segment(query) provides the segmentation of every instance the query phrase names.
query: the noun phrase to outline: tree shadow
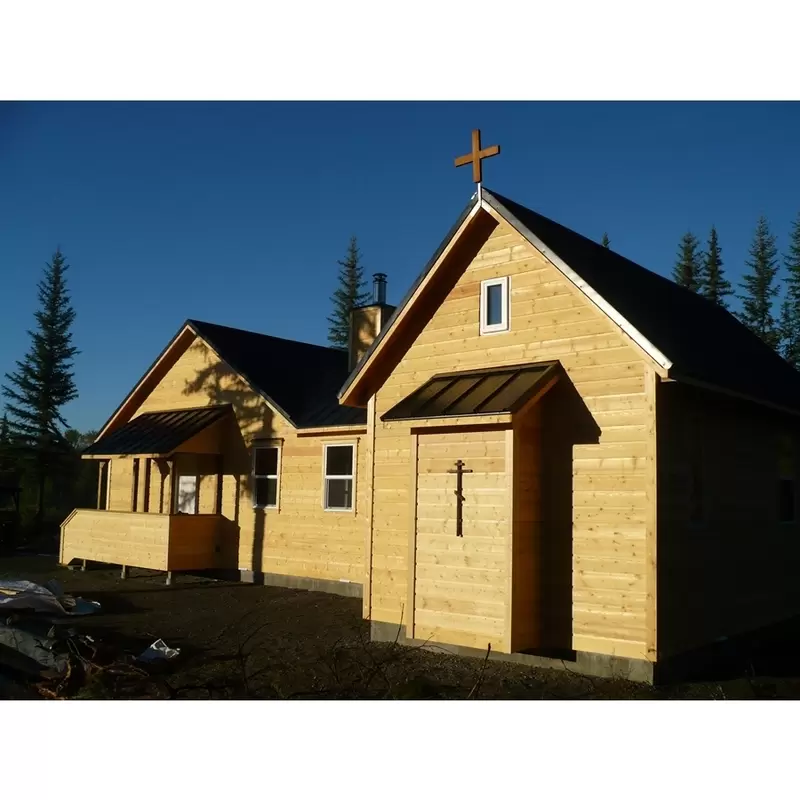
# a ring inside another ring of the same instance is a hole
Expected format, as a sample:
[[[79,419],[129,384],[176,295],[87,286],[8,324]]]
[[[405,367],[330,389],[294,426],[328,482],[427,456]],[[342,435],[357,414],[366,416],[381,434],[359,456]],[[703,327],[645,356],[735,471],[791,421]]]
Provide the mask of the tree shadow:
[[[228,542],[233,536],[246,542],[252,520],[243,518],[243,509],[252,509],[251,464],[251,445],[254,440],[276,438],[278,434],[276,415],[263,400],[238,373],[214,355],[204,341],[198,338],[188,349],[206,360],[206,365],[197,371],[193,378],[186,381],[183,391],[184,396],[193,398],[191,405],[230,405],[234,414],[222,421],[220,435],[223,483],[218,497],[221,513],[233,526],[225,538]],[[249,555],[250,568],[255,575],[262,572],[264,547],[266,540],[266,515],[263,509],[253,509],[252,526],[252,540]],[[223,556],[222,570],[243,566],[241,549],[237,546],[236,554],[228,552]]]

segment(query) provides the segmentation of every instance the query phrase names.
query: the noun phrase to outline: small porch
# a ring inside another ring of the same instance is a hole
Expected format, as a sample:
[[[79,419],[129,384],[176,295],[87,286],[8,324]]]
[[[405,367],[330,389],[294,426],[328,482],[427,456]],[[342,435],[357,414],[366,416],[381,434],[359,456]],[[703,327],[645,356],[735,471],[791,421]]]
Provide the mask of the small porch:
[[[135,567],[168,572],[179,571],[236,568],[238,561],[238,525],[221,514],[226,426],[233,420],[230,406],[209,407],[145,413],[104,434],[81,457],[98,461],[98,507],[75,509],[61,526],[60,561],[64,565],[76,560],[118,564],[124,568]]]

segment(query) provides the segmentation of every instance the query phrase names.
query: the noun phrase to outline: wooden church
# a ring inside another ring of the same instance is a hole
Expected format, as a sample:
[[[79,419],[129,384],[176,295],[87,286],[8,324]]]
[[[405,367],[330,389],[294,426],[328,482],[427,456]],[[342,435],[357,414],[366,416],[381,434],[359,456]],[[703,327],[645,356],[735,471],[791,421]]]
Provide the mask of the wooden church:
[[[361,596],[373,638],[435,644],[465,654],[482,654],[650,681],[662,667],[718,641],[800,614],[800,545],[796,501],[800,375],[724,309],[543,216],[481,185],[481,161],[499,148],[482,149],[475,131],[472,152],[456,162],[471,164],[478,189],[398,307],[387,306],[385,276],[377,274],[373,304],[353,311],[350,353],[193,320],[186,322],[110,418],[83,457],[99,460],[98,509],[76,509],[62,525],[61,562],[97,561],[166,571],[237,569],[243,579]]]

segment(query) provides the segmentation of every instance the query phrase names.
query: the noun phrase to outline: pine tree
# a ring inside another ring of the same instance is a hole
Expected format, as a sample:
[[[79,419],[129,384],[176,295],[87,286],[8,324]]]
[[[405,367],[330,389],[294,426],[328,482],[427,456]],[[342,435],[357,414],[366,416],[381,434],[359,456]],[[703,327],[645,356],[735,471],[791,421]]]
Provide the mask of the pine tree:
[[[796,368],[800,368],[800,212],[793,224],[788,250],[784,257],[784,261],[787,271],[787,275],[785,279],[786,294],[782,307],[780,323],[781,348],[782,354],[786,360]]]
[[[725,298],[733,293],[730,282],[724,277],[723,262],[721,256],[721,248],[719,244],[716,228],[712,226],[709,237],[707,249],[703,257],[700,276],[700,293],[717,305],[727,309],[728,304]]]
[[[679,245],[678,259],[673,270],[673,279],[677,284],[696,292],[700,289],[701,256],[699,249],[699,243],[697,239],[691,232],[687,232],[682,238]]]
[[[607,233],[605,231],[601,242],[602,246],[608,249],[610,249],[610,241]]]
[[[334,348],[347,349],[349,345],[350,325],[350,316],[353,308],[366,304],[369,300],[369,294],[366,290],[366,283],[364,279],[364,270],[361,264],[361,258],[355,235],[350,240],[346,258],[337,262],[340,266],[339,275],[339,286],[332,295],[333,313],[328,317],[329,327],[328,340]]]
[[[745,292],[742,298],[742,310],[738,316],[744,324],[770,346],[778,348],[780,338],[772,312],[773,299],[779,291],[775,281],[778,269],[775,237],[771,235],[766,218],[762,216],[758,222],[750,250],[750,259],[745,262],[751,273],[744,275],[741,287]]]
[[[40,307],[35,313],[36,329],[30,332],[31,346],[23,361],[16,361],[17,371],[6,375],[7,384],[2,390],[7,402],[9,434],[31,459],[33,471],[38,483],[37,521],[41,522],[44,509],[45,485],[48,471],[56,465],[67,448],[62,431],[67,426],[61,411],[65,404],[77,397],[71,363],[78,351],[72,344],[71,327],[75,317],[65,282],[65,273],[69,267],[58,249],[47,266],[37,288]]]

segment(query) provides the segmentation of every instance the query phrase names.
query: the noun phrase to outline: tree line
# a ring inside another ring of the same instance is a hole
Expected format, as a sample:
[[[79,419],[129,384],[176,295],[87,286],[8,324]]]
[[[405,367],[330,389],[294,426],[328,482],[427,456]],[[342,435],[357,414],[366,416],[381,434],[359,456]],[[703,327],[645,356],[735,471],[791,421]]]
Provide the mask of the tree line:
[[[746,269],[742,277],[738,295],[725,276],[721,247],[716,229],[712,226],[705,249],[692,232],[685,233],[680,240],[676,262],[672,274],[673,280],[680,285],[707,298],[712,302],[730,311],[729,298],[738,297],[741,309],[733,312],[743,324],[786,359],[794,368],[800,368],[800,213],[791,228],[788,245],[781,260],[776,243],[776,238],[771,232],[767,219],[763,216],[758,220],[745,264]],[[782,303],[776,307],[782,284],[784,290]]]

